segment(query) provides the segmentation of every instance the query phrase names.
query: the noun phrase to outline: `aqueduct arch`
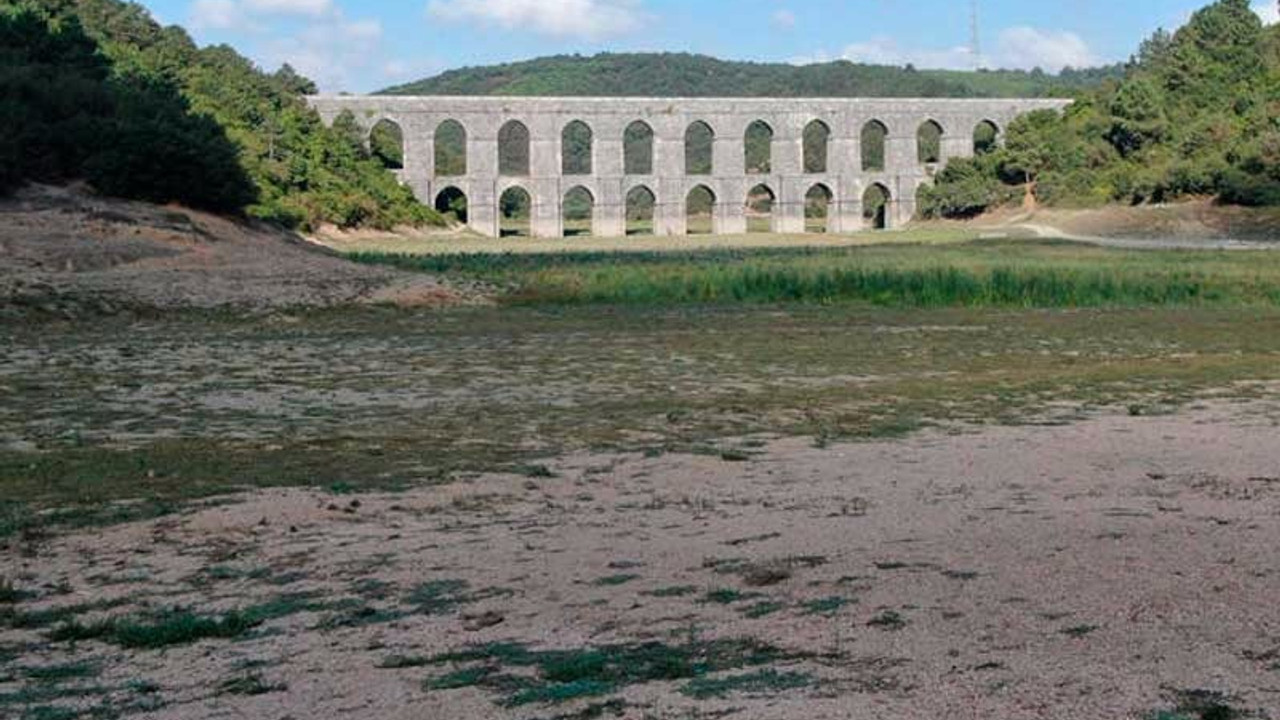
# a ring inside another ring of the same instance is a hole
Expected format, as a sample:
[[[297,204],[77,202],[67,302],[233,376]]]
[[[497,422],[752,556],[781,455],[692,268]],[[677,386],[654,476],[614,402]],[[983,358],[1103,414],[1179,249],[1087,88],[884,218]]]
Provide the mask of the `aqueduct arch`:
[[[710,219],[715,233],[746,233],[751,212],[745,200],[758,185],[772,193],[771,224],[778,232],[799,233],[818,227],[832,233],[857,231],[880,221],[896,228],[914,216],[917,188],[929,180],[929,163],[921,162],[920,129],[930,122],[941,132],[928,156],[941,162],[990,149],[1013,118],[1036,109],[1063,109],[1070,101],[1046,99],[979,99],[543,98],[369,96],[314,96],[308,100],[328,124],[345,113],[371,137],[379,121],[393,122],[400,133],[387,132],[381,159],[427,204],[440,208],[464,208],[459,219],[477,232],[496,237],[503,226],[502,195],[517,184],[529,196],[517,224],[534,236],[557,237],[584,228],[589,205],[591,233],[611,237],[644,230],[659,235],[683,235],[688,231],[687,200],[692,189],[701,185],[714,199]],[[768,129],[767,154],[747,154],[748,131],[757,121]],[[864,201],[886,196],[886,206],[868,216]]]

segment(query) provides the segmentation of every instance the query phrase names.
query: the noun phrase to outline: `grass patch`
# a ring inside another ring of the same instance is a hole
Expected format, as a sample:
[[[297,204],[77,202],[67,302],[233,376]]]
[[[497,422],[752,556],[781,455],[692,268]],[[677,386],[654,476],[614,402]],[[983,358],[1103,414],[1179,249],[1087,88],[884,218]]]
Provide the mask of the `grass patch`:
[[[764,601],[750,605],[742,610],[742,615],[749,619],[757,619],[766,617],[780,611],[786,607],[783,603],[774,601]]]
[[[603,717],[622,717],[626,714],[627,705],[625,701],[615,699],[600,703],[594,703],[576,712],[557,715],[547,720],[597,720]]]
[[[782,672],[772,669],[765,669],[755,672],[724,677],[708,677],[698,678],[688,683],[681,689],[681,693],[692,698],[702,700],[713,698],[720,698],[733,694],[751,694],[755,695],[772,694],[813,686],[816,682],[812,676],[804,673]]]
[[[849,599],[842,596],[829,596],[829,597],[817,599],[807,602],[803,605],[805,614],[812,615],[833,615],[850,603]]]
[[[671,586],[644,592],[643,595],[659,598],[686,597],[697,593],[699,589],[695,586],[689,585],[683,585],[679,586]]]
[[[1060,633],[1072,638],[1083,638],[1097,631],[1099,627],[1094,625],[1082,624],[1062,629]]]
[[[0,576],[0,605],[10,605],[19,603],[33,598],[37,595],[32,592],[19,589],[9,577]]]
[[[483,666],[465,668],[437,677],[427,679],[423,684],[425,690],[452,690],[482,685],[492,677],[496,671],[493,667]]]
[[[202,615],[183,610],[173,610],[149,619],[129,618],[110,619],[84,625],[73,619],[50,632],[48,637],[55,642],[72,642],[99,640],[131,649],[156,649],[177,645],[189,644],[206,639],[227,639],[239,637],[261,624],[261,620],[245,613],[234,612],[218,617]]]
[[[612,587],[624,585],[641,578],[641,576],[636,574],[618,574],[599,578],[591,584],[600,587]]]
[[[247,696],[255,696],[285,691],[288,687],[281,683],[271,683],[258,673],[249,673],[228,678],[219,683],[218,688],[219,694]]]
[[[873,616],[868,622],[867,625],[881,630],[893,632],[899,631],[905,628],[908,623],[898,612],[891,610],[885,610]]]
[[[359,602],[344,610],[327,615],[316,624],[314,630],[326,631],[364,627],[394,622],[404,618],[408,613],[402,610],[391,608],[381,608],[361,602]]]
[[[58,683],[70,680],[83,679],[97,676],[101,671],[100,665],[91,662],[80,661],[61,664],[42,666],[28,666],[20,669],[20,673],[29,680],[46,683]]]
[[[97,640],[114,644],[125,648],[148,650],[195,643],[207,639],[233,639],[241,637],[268,621],[303,612],[315,612],[335,607],[334,603],[315,601],[313,594],[290,594],[241,610],[234,610],[221,615],[208,615],[181,608],[175,608],[144,616],[121,616],[84,624],[72,618],[48,633],[49,639],[56,642],[73,642]]]
[[[540,703],[553,704],[584,698],[608,695],[628,686],[660,681],[691,680],[727,670],[767,665],[794,657],[774,647],[754,640],[717,640],[676,645],[660,643],[623,644],[568,650],[539,651],[511,643],[490,644],[434,657],[413,659],[413,666],[434,665],[455,665],[455,670],[427,681],[429,687],[484,687],[500,695],[500,703],[511,707]],[[383,666],[404,667],[405,659],[389,659]],[[518,676],[504,673],[503,669],[519,669],[525,672]]]
[[[418,613],[429,615],[437,615],[450,613],[469,600],[467,593],[469,586],[466,581],[453,579],[426,581],[413,588],[405,598],[405,603],[413,606]]]
[[[1147,716],[1149,720],[1239,720],[1256,716],[1234,706],[1230,697],[1218,691],[1200,690],[1184,690],[1175,693],[1175,706],[1173,710],[1152,712]]]
[[[759,593],[744,592],[736,589],[728,588],[719,588],[707,592],[701,601],[705,603],[727,605],[736,603],[750,599],[760,597]]]
[[[37,610],[22,610],[10,607],[0,608],[0,625],[16,629],[39,629],[70,620],[85,614],[109,610],[128,604],[132,601],[126,597],[112,600],[101,600]]]
[[[455,579],[426,581],[413,588],[404,598],[404,602],[413,607],[414,612],[427,615],[442,615],[452,613],[463,605],[497,597],[512,595],[512,590],[501,588],[487,588],[472,593],[469,589],[469,585],[466,581]]]

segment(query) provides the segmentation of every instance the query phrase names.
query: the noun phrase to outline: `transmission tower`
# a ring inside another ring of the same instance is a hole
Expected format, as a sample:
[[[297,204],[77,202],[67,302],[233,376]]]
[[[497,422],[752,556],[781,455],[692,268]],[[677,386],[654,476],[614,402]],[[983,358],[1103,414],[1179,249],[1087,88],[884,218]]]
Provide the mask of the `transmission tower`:
[[[970,18],[970,28],[971,32],[970,45],[970,50],[971,60],[973,64],[974,70],[979,70],[982,66],[980,25],[979,10],[979,0],[970,0],[971,9]]]

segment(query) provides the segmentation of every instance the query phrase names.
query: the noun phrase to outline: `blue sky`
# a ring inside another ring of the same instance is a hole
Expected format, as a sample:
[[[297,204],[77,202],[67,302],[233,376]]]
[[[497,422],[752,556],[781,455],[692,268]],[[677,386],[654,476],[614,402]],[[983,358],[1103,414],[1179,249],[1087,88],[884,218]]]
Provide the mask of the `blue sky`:
[[[842,58],[866,62],[961,68],[973,65],[969,45],[969,0],[530,0],[142,0],[162,22],[184,24],[202,44],[228,42],[270,70],[287,61],[318,82],[324,91],[365,92],[458,67],[524,59],[548,54],[611,51],[688,51],[732,59],[801,63]],[[990,67],[1043,67],[1050,70],[1126,59],[1143,38],[1159,27],[1175,28],[1207,0],[979,0],[983,64]],[[1276,0],[1255,0],[1255,9],[1269,21],[1277,20]]]

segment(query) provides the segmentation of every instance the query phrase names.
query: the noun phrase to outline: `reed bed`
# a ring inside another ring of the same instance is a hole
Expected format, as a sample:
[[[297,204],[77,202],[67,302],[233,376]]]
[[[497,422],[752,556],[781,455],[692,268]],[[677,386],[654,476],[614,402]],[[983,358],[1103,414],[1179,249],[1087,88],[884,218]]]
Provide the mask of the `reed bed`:
[[[978,241],[948,245],[889,245],[842,248],[719,249],[678,252],[590,252],[417,255],[376,252],[352,253],[357,261],[485,281],[505,288],[504,301],[517,304],[563,304],[675,305],[709,303],[820,303],[857,302],[900,307],[1096,307],[1280,305],[1280,258],[1269,252],[1115,250],[1058,241]]]

